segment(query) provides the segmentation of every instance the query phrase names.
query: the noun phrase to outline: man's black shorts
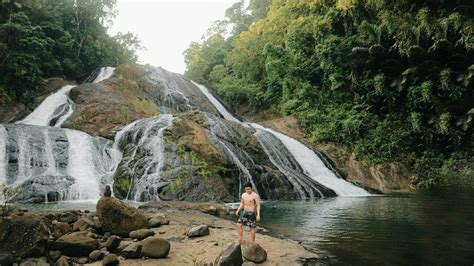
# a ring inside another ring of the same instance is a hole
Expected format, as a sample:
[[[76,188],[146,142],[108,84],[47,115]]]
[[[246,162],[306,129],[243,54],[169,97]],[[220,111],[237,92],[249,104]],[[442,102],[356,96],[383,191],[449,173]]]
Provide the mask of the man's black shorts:
[[[256,228],[256,213],[251,211],[243,211],[240,216],[237,222],[238,223],[249,226],[251,228]]]

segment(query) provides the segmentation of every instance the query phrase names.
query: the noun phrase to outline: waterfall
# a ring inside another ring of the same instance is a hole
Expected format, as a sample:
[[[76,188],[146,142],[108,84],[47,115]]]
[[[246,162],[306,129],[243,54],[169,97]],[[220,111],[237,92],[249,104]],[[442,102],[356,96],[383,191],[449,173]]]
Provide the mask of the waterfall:
[[[115,68],[113,67],[101,67],[99,73],[97,76],[92,82],[93,83],[98,83],[106,79],[110,78],[113,74],[115,70]]]
[[[265,131],[272,134],[281,141],[281,142],[291,154],[303,171],[303,173],[322,185],[334,191],[338,196],[366,196],[370,194],[365,190],[337,177],[332,171],[327,168],[319,157],[309,148],[296,140],[285,135],[253,123],[252,127],[256,128],[261,131]]]
[[[205,86],[198,84],[193,81],[192,81],[194,85],[196,85],[203,93],[215,107],[222,116],[227,120],[232,121],[237,123],[241,123],[241,121],[236,118],[229,112],[227,110],[209,91]]]
[[[130,189],[126,198],[131,200],[140,201],[157,199],[157,191],[168,184],[161,179],[161,174],[165,159],[164,152],[164,148],[163,131],[172,124],[173,116],[169,114],[165,114],[157,117],[143,119],[133,122],[120,131],[116,138],[116,142],[121,147],[128,144],[131,149],[131,155],[123,158],[122,163],[129,172],[132,182]]]
[[[149,77],[154,84],[158,84],[163,91],[164,103],[179,111],[189,111],[194,110],[188,98],[182,90],[177,81],[176,75],[160,68],[153,68],[149,70]],[[172,112],[176,110],[165,110],[162,106],[160,112],[165,113]]]
[[[56,92],[47,97],[35,110],[22,120],[17,122],[17,124],[25,124],[41,126],[48,126],[61,127],[64,122],[73,114],[73,101],[68,96],[72,88],[77,87],[74,85],[66,85]],[[103,67],[93,82],[96,83],[108,78],[112,75],[115,68],[111,67]]]
[[[72,108],[72,102],[67,95],[71,89],[75,87],[74,85],[66,85],[56,92],[49,96],[31,113],[24,119],[16,123],[25,124],[41,126],[53,126],[60,127],[60,125],[56,123],[63,115],[68,113]]]
[[[340,196],[363,196],[370,195],[365,190],[354,185],[338,177],[322,163],[321,159],[310,149],[301,143],[283,134],[274,131],[257,124],[250,124],[256,131],[255,135],[263,146],[265,151],[274,165],[283,173],[287,176],[288,180],[293,184],[294,188],[302,198],[311,198],[317,196],[311,191],[318,191],[319,196],[330,195],[334,192]],[[225,119],[242,124],[239,120],[234,117],[208,90],[205,86],[194,83],[206,96],[221,114]],[[273,139],[264,133],[274,135]],[[283,146],[288,153],[285,153]],[[321,186],[323,186],[329,189],[325,189]]]
[[[214,118],[209,114],[205,113],[205,116],[210,126],[210,138],[213,142],[218,144],[224,151],[233,164],[237,166],[241,174],[239,177],[239,198],[242,191],[243,181],[251,183],[255,191],[258,193],[257,187],[254,182],[252,176],[247,168],[244,164],[239,157],[242,157],[251,164],[254,165],[254,164],[250,156],[243,150],[238,148],[226,139],[232,139],[235,134],[231,129],[220,120]],[[242,156],[237,156],[236,151],[240,155]],[[241,177],[242,173],[244,178]]]

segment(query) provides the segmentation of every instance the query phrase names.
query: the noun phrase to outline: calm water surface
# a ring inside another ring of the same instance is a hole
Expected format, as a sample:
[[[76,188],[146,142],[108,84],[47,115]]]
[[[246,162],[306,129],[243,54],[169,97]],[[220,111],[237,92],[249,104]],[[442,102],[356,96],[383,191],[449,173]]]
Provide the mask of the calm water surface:
[[[314,264],[373,265],[474,265],[474,191],[464,191],[449,189],[434,191],[427,191],[409,195],[399,195],[364,197],[342,197],[322,199],[311,202],[266,202],[262,208],[262,220],[260,224],[272,234],[298,241],[321,256]]]

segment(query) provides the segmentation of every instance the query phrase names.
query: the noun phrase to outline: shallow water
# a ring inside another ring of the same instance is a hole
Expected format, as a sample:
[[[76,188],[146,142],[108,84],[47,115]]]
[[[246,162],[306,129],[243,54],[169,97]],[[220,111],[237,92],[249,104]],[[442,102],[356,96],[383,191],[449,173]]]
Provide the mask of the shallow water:
[[[272,234],[286,238],[294,239],[321,256],[314,264],[330,264],[359,265],[363,264],[407,265],[474,265],[474,191],[464,191],[448,189],[434,191],[425,191],[414,194],[366,197],[342,197],[321,199],[310,202],[265,202],[262,208],[262,220],[260,224]]]

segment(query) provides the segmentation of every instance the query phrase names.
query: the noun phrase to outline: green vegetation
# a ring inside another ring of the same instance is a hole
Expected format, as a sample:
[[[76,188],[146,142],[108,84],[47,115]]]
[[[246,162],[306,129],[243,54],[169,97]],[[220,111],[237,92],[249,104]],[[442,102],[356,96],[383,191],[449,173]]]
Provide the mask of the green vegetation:
[[[420,174],[420,186],[444,185],[468,179],[472,181],[474,150],[473,128],[474,106],[474,2],[467,0],[442,1],[400,0],[281,0],[267,1],[251,0],[247,8],[242,0],[226,11],[227,20],[216,22],[209,30],[202,43],[192,43],[185,53],[188,77],[211,87],[226,101],[234,105],[250,105],[262,111],[270,110],[285,115],[292,114],[297,116],[315,142],[335,142],[350,148],[358,157],[372,164],[394,161],[406,161]],[[231,25],[232,33],[225,32]]]
[[[9,202],[23,191],[21,187],[16,187],[11,185],[7,185],[3,183],[0,183],[0,202],[3,201],[3,207],[5,207],[8,202]]]
[[[136,61],[135,50],[140,48],[137,38],[129,33],[111,37],[107,33],[107,27],[116,13],[115,6],[116,0],[46,0],[38,1],[16,0],[8,0],[0,2],[0,74],[0,98],[6,102],[25,102],[38,91],[40,82],[45,78],[54,77],[62,77],[75,80],[83,79],[95,69],[102,66],[115,66],[119,64]]]

